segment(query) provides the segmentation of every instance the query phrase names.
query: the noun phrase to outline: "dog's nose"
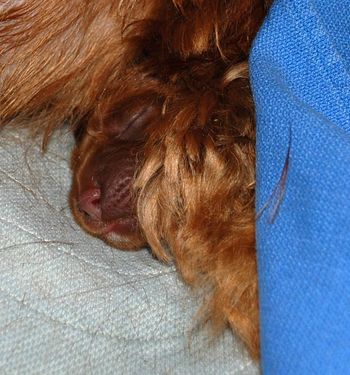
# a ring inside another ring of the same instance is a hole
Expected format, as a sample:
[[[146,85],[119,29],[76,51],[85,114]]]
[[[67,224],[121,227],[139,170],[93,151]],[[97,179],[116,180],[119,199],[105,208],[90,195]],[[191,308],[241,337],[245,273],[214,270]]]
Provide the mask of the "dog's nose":
[[[98,188],[90,188],[80,194],[79,200],[78,203],[79,209],[90,217],[91,219],[96,220],[101,220],[101,203],[100,205],[101,190]]]

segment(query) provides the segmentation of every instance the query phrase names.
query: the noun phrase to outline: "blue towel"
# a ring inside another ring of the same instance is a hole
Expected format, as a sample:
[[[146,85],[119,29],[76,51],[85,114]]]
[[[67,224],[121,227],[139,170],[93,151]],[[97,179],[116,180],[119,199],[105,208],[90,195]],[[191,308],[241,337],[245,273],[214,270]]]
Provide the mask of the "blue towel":
[[[262,367],[264,374],[350,374],[350,112],[350,0],[276,0],[253,46],[250,62],[253,90],[257,113],[257,210],[258,214],[257,235],[261,317]]]

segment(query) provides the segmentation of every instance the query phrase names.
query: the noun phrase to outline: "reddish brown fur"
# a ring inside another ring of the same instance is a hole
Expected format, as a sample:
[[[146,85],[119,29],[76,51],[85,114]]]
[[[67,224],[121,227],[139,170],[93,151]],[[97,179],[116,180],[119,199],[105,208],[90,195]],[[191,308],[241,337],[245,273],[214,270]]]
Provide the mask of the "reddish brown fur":
[[[247,75],[246,61],[251,43],[264,17],[265,7],[263,0],[128,0],[68,0],[31,0],[15,2],[10,0],[0,6],[0,121],[8,123],[14,120],[30,123],[33,129],[45,129],[46,140],[53,129],[67,119],[77,126],[83,127],[83,134],[73,155],[74,182],[71,197],[73,211],[79,223],[92,233],[103,237],[99,230],[93,229],[79,211],[76,203],[87,174],[94,164],[106,162],[101,151],[107,147],[118,149],[121,141],[118,137],[111,143],[107,127],[114,115],[121,121],[123,113],[136,113],[145,107],[152,108],[141,142],[137,141],[136,169],[133,188],[138,229],[121,240],[111,241],[116,247],[135,248],[148,243],[157,257],[162,260],[173,258],[184,280],[193,286],[208,288],[208,298],[203,313],[217,331],[228,323],[237,332],[255,358],[259,351],[258,306],[254,230],[255,135],[253,105]]]

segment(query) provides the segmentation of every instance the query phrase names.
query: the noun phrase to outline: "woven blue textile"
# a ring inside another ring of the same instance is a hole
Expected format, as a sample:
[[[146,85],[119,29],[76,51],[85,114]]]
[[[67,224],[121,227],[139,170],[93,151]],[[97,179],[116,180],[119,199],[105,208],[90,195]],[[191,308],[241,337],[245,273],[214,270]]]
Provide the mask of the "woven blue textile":
[[[259,214],[257,234],[261,313],[262,367],[264,374],[350,374],[350,112],[350,0],[276,0],[254,44],[250,61],[253,89],[257,110],[257,210]]]

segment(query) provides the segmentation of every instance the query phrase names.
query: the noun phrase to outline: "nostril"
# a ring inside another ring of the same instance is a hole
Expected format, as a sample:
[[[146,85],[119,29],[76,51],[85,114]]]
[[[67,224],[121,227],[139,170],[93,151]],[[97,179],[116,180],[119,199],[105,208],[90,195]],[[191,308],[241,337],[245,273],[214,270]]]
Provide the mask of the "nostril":
[[[101,190],[97,188],[92,188],[85,191],[81,194],[80,195],[78,202],[78,206],[80,210],[86,214],[92,219],[97,220],[101,220],[101,206],[100,204]]]

